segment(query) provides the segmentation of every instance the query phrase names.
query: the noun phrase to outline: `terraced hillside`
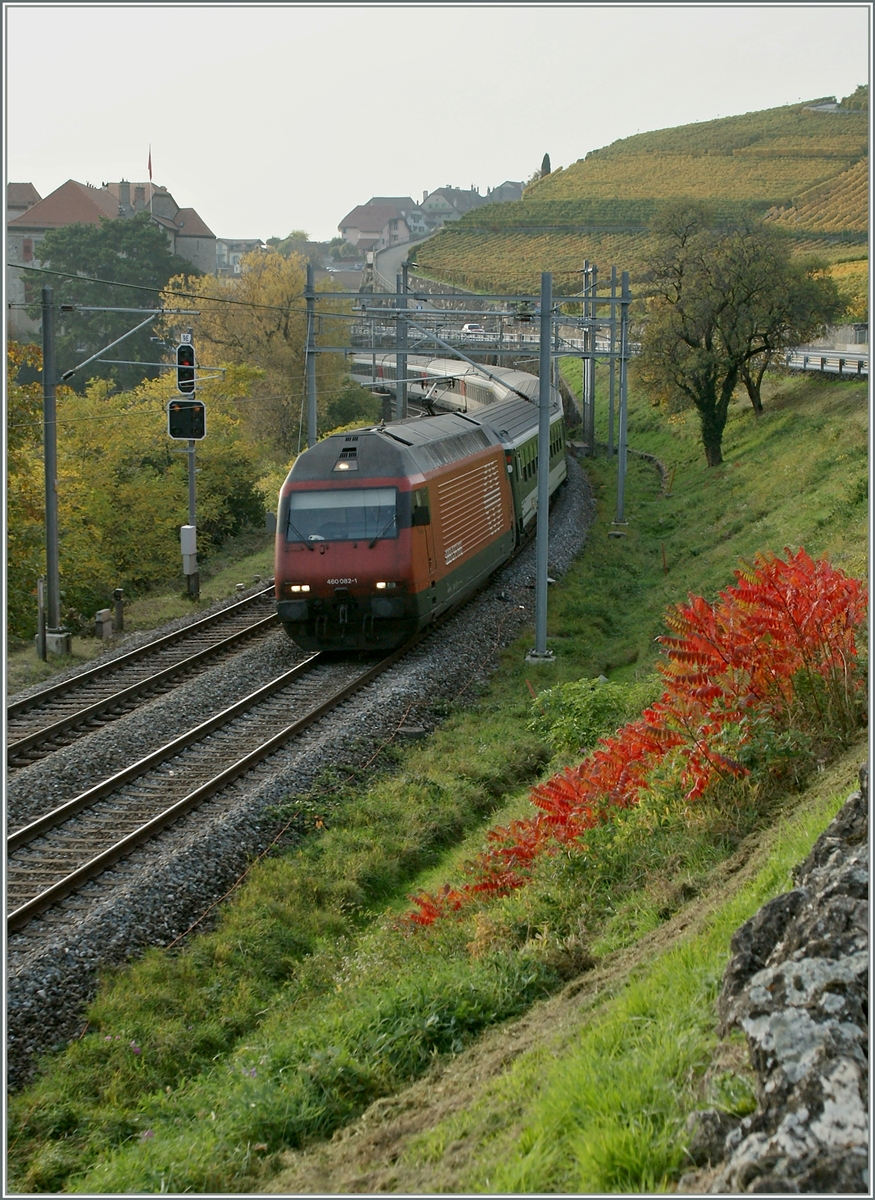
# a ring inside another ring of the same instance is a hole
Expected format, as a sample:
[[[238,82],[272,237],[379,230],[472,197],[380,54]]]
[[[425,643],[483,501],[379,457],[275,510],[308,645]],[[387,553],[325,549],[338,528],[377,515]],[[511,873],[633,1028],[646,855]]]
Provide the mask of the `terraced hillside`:
[[[865,279],[868,267],[868,112],[850,105],[862,99],[860,90],[834,110],[818,112],[815,101],[642,134],[620,140],[527,186],[522,201],[481,207],[465,216],[419,248],[419,272],[474,290],[536,290],[541,271],[552,270],[557,293],[577,291],[583,259],[640,273],[646,254],[649,222],[663,203],[685,198],[709,201],[724,220],[752,211],[787,231],[799,253],[815,253],[833,264],[854,264],[854,271],[845,270],[849,294]]]

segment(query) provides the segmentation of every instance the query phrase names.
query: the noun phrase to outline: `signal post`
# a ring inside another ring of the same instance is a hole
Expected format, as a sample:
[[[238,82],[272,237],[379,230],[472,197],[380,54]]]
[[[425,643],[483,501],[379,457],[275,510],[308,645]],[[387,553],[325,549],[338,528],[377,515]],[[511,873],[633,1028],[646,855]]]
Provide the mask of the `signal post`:
[[[184,573],[187,578],[189,596],[195,599],[199,597],[199,579],[196,544],[196,443],[206,434],[206,412],[204,403],[195,398],[196,382],[196,361],[194,348],[190,334],[183,334],[176,348],[177,390],[183,398],[170,400],[167,407],[168,421],[168,435],[173,439],[187,441],[188,467],[189,523],[180,527],[180,543]]]

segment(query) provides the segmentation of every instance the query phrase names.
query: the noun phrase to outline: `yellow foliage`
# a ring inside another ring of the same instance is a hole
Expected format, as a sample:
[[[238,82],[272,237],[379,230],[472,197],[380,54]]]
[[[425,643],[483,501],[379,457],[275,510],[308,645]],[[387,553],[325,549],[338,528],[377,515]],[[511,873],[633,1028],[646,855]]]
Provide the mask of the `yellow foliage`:
[[[868,323],[869,269],[868,259],[849,262],[837,263],[830,268],[830,274],[835,280],[845,308],[845,316],[850,322]]]

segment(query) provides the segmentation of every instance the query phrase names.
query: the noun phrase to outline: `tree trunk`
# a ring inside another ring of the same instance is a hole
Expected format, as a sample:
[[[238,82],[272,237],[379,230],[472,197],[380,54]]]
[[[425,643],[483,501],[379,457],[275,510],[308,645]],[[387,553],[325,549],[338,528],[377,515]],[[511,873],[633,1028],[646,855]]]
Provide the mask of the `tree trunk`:
[[[705,450],[705,459],[709,467],[719,467],[723,459],[723,436],[732,396],[738,382],[738,368],[731,368],[722,379],[715,372],[710,379],[701,379],[699,393],[693,399],[698,412],[702,433],[702,445]]]
[[[707,465],[710,467],[722,465],[722,438],[727,419],[729,399],[734,389],[735,379],[730,372],[729,377],[723,379],[718,390],[717,380],[712,379],[702,387],[695,401],[699,413],[703,447],[705,451]]]
[[[758,417],[763,411],[763,405],[761,395],[761,389],[763,378],[773,356],[769,351],[764,357],[761,356],[741,369],[740,374],[755,413]]]
[[[754,411],[758,418],[763,411],[760,387],[752,382],[747,387],[748,394]]]
[[[743,372],[742,377],[744,385],[751,402],[754,412],[758,417],[763,411],[763,407],[761,395],[761,388],[762,372],[755,376],[747,372]]]
[[[721,442],[712,443],[704,442],[704,438],[703,441],[707,465],[709,467],[720,466],[723,462]]]

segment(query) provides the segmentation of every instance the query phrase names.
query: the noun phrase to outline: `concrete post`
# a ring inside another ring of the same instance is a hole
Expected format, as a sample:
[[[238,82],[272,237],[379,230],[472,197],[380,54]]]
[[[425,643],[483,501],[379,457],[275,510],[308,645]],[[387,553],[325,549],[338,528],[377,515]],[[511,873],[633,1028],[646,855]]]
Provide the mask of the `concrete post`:
[[[113,591],[114,611],[113,628],[114,632],[122,632],[124,628],[123,597],[123,589],[116,589]]]

